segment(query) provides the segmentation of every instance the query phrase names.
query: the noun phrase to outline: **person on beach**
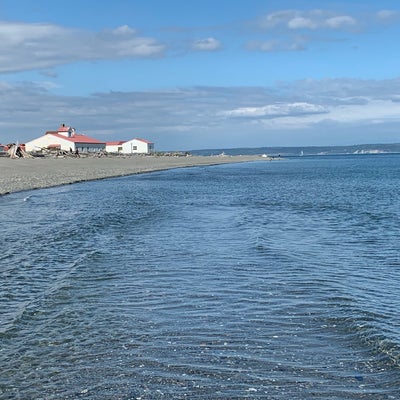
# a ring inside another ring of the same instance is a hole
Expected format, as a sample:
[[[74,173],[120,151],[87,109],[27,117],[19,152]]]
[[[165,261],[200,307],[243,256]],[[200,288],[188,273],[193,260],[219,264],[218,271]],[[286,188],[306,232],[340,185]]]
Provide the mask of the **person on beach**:
[[[78,147],[75,151],[75,156],[78,158],[80,158]]]

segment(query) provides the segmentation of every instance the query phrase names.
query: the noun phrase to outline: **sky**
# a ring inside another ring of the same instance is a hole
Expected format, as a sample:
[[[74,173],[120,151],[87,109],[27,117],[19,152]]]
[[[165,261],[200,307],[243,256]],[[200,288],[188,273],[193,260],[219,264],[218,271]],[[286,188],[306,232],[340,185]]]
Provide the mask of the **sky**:
[[[143,138],[154,142],[156,150],[189,150],[215,148],[294,146],[320,146],[400,142],[400,2],[396,0],[333,1],[295,0],[103,0],[0,0],[0,143],[24,143],[64,124],[74,127],[78,132],[106,141]]]

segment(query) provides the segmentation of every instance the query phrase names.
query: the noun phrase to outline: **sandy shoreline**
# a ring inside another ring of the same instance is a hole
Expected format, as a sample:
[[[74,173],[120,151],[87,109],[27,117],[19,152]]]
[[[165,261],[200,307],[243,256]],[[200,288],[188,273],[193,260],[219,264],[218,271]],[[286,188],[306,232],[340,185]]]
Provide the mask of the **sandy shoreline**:
[[[98,158],[94,157],[80,158],[38,158],[30,159],[22,158],[18,159],[0,158],[0,195],[21,191],[64,185],[84,181],[101,179],[162,170],[185,167],[204,165],[213,165],[229,163],[246,162],[268,159],[260,156],[198,156],[182,157],[160,156],[136,157],[106,157]]]

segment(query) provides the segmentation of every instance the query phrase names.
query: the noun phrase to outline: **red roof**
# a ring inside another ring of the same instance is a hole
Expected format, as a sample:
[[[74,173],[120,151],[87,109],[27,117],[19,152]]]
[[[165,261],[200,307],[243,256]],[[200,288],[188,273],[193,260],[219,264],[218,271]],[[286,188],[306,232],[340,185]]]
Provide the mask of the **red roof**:
[[[141,141],[148,144],[153,144],[153,142],[143,139],[139,138],[134,139],[140,141]]]
[[[124,141],[109,141],[111,142],[106,142],[106,145],[121,145],[126,142]]]
[[[106,143],[98,140],[82,134],[75,134],[74,136],[70,137],[65,136],[57,133],[52,132],[48,132],[45,134],[50,134],[58,138],[66,140],[75,143],[96,144],[104,144]]]

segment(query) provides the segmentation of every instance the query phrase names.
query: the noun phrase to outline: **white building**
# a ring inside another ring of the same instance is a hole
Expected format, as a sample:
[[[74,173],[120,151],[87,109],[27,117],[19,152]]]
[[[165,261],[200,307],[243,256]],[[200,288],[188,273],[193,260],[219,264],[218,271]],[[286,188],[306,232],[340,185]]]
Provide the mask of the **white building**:
[[[45,149],[54,149],[74,152],[77,150],[84,153],[93,152],[99,152],[105,150],[106,146],[105,142],[103,142],[85,135],[76,133],[74,128],[62,124],[57,131],[48,131],[41,137],[25,143],[25,148],[27,152],[38,151]]]
[[[136,138],[128,141],[124,141],[106,142],[106,151],[111,153],[130,154],[150,154],[154,152],[154,143],[144,139]]]
[[[122,153],[122,148],[123,150],[122,144],[123,146],[124,141],[115,141],[111,142],[106,142],[106,151],[109,153]]]

